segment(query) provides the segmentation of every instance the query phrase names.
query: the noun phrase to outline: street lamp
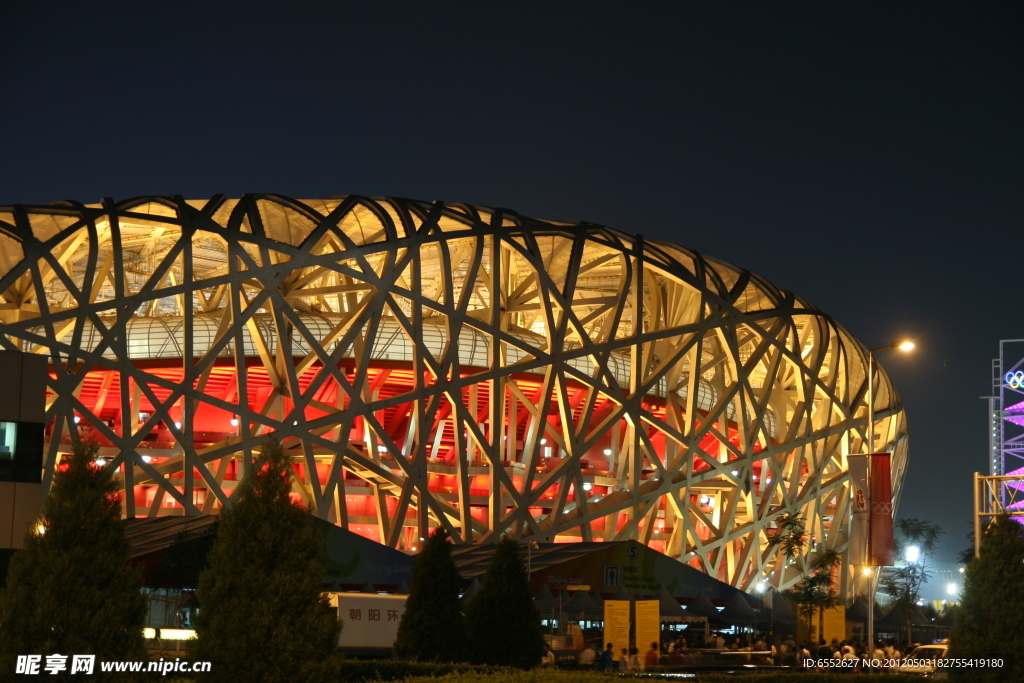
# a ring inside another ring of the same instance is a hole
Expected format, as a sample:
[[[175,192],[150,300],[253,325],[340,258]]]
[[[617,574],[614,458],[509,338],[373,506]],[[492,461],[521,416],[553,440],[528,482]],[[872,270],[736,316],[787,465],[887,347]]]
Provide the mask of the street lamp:
[[[905,559],[907,563],[914,563],[918,562],[920,555],[920,548],[917,546],[911,546],[907,548],[905,555]]]
[[[914,342],[906,340],[892,342],[888,345],[868,350],[868,394],[867,398],[868,406],[868,429],[867,450],[869,455],[875,452],[874,386],[875,354],[879,352],[896,349],[906,352],[913,350],[916,346]],[[868,652],[869,656],[873,656],[874,648],[874,600],[877,589],[877,582],[881,572],[876,572],[869,579],[869,592],[867,624]]]
[[[896,349],[907,352],[913,350],[916,346],[914,342],[907,340],[894,342],[888,345],[868,350],[869,365],[868,373],[868,454],[875,453],[874,444],[874,383],[873,378],[875,365],[874,354],[883,351]]]

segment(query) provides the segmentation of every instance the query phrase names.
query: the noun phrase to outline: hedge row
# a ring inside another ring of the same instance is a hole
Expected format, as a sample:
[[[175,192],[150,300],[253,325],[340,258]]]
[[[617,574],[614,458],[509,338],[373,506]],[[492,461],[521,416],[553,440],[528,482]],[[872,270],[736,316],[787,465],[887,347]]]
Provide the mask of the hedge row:
[[[404,683],[610,683],[627,679],[638,682],[660,679],[666,681],[671,679],[653,674],[631,676],[590,671],[586,672],[540,668],[526,671],[505,669],[485,671],[479,669],[462,671],[434,676],[428,675],[406,678]],[[799,672],[783,673],[738,675],[720,674],[698,674],[694,680],[704,683],[850,683],[850,674]],[[892,674],[877,674],[865,679],[871,683],[907,683],[908,676]],[[391,678],[377,680],[397,680]],[[357,680],[344,678],[344,681]]]
[[[450,677],[453,682],[461,675],[477,675],[482,680],[488,680],[487,675],[496,670],[492,667],[462,663],[456,664],[446,663],[414,662],[395,660],[365,660],[347,659],[338,655],[335,661],[337,676],[333,679],[341,683],[364,683],[401,681],[414,678],[435,683],[442,677]],[[168,680],[167,683],[202,683],[204,676],[200,675],[194,679],[180,678]]]
[[[386,659],[378,660],[366,660],[344,659],[339,657],[337,664],[339,674],[337,680],[342,683],[359,683],[400,681],[409,678],[417,678],[430,681],[436,681],[438,677],[469,675],[480,676],[483,681],[488,675],[496,671],[493,667],[463,663],[448,663],[416,662]]]
[[[404,683],[630,683],[656,680],[670,680],[655,674],[631,676],[591,671],[587,672],[541,668],[530,670],[498,669],[491,667],[466,664],[447,664],[390,660],[359,661],[338,658],[338,683],[368,683],[400,681]],[[850,683],[849,674],[793,672],[791,673],[753,674],[739,676],[724,674],[698,674],[694,680],[704,683]],[[909,676],[890,674],[875,674],[864,680],[870,683],[908,683]],[[202,683],[184,679],[173,679],[170,683]]]

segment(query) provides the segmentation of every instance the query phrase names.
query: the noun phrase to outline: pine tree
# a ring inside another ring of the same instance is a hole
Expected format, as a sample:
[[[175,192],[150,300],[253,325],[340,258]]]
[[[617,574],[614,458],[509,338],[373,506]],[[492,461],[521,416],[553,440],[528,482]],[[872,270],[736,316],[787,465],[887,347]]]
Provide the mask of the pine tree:
[[[459,575],[451,556],[451,545],[446,531],[439,526],[427,540],[417,560],[404,613],[400,622],[394,649],[396,656],[408,660],[455,662],[463,660],[465,651],[465,631],[459,596]]]
[[[96,655],[96,660],[144,660],[146,655],[142,633],[146,611],[140,571],[130,563],[130,544],[126,541],[121,516],[121,497],[111,469],[95,465],[98,446],[91,442],[76,441],[71,454],[54,475],[52,486],[39,515],[26,532],[24,546],[11,560],[7,586],[0,594],[0,670],[4,675],[15,671],[15,656],[29,654],[70,656],[75,654]],[[96,663],[94,676],[99,680],[107,680]],[[126,681],[124,673],[115,675]]]
[[[232,504],[221,513],[217,537],[209,556],[209,566],[200,577],[198,596],[200,607],[196,622],[198,640],[189,646],[195,660],[212,662],[211,671],[203,680],[259,683],[309,681],[318,683],[328,677],[339,630],[336,612],[323,594],[322,536],[310,515],[291,500],[292,470],[281,443],[273,440],[265,444],[260,457],[236,493]]]
[[[950,669],[950,680],[956,680],[998,683],[1004,681],[1024,680],[1024,611],[1020,610],[1024,602],[1024,530],[1019,523],[1005,515],[993,520],[984,534],[979,556],[967,566],[962,600],[950,638],[951,648],[949,656],[956,658],[1003,658],[1003,668]]]
[[[466,613],[466,625],[473,660],[480,663],[527,668],[537,666],[542,658],[544,644],[539,615],[534,605],[526,567],[520,556],[518,543],[506,535],[497,546],[495,555],[483,579],[481,589],[470,601]]]

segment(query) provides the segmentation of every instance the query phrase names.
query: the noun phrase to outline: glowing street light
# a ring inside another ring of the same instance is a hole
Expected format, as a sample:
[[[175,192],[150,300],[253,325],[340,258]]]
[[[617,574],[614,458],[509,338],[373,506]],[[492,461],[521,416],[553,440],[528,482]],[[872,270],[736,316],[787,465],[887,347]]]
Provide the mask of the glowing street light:
[[[920,548],[917,546],[911,546],[907,548],[905,555],[906,562],[911,563],[915,563],[919,561],[920,555]]]
[[[958,584],[954,583],[949,583],[947,586],[947,594],[954,596],[958,593],[959,589]]]
[[[869,359],[868,377],[868,453],[875,453],[874,438],[874,380],[873,380],[875,364],[874,355],[879,352],[889,350],[896,349],[907,352],[916,348],[916,344],[913,341],[907,340],[893,342],[885,346],[868,350],[868,361]]]

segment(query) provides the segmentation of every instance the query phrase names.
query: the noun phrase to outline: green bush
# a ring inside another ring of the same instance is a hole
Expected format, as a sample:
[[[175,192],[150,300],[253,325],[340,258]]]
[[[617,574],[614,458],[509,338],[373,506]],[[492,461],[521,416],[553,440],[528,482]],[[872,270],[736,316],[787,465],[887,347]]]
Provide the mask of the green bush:
[[[474,673],[485,674],[495,671],[490,667],[461,663],[416,662],[397,660],[353,660],[339,658],[337,680],[346,683],[360,683],[374,681],[400,681],[413,677],[430,680],[437,677],[455,674]]]
[[[130,563],[130,550],[121,521],[121,498],[112,467],[98,468],[94,463],[98,449],[95,443],[76,441],[71,455],[58,469],[40,515],[25,535],[24,549],[15,553],[11,561],[7,585],[0,596],[0,676],[13,675],[17,654],[95,654],[99,660],[139,660],[145,657],[142,629],[146,612],[140,571]],[[97,672],[93,680],[131,679],[130,675]]]
[[[465,652],[465,631],[459,596],[459,575],[451,555],[451,545],[444,527],[438,527],[425,543],[417,561],[404,613],[399,624],[394,650],[396,657],[407,660],[449,662],[463,661]]]
[[[520,556],[518,542],[506,536],[498,543],[494,557],[483,579],[482,587],[466,606],[466,629],[470,656],[476,663],[530,668],[539,665],[544,651],[544,642],[540,624],[540,618],[534,605],[526,567]]]
[[[994,520],[985,531],[979,556],[967,565],[962,601],[956,615],[949,656],[955,658],[1005,658],[1005,668],[988,668],[951,669],[948,675],[952,681],[998,682],[1024,679],[1024,613],[1020,610],[1024,599],[1024,542],[1021,525],[1009,517],[1003,516]]]
[[[593,671],[585,672],[543,668],[528,670],[502,669],[487,671],[464,671],[436,677],[425,676],[406,678],[404,683],[608,683],[612,681],[629,680],[641,681],[654,679],[669,680],[678,680],[678,678],[660,677],[655,674],[623,675]],[[791,672],[787,673],[737,675],[719,674],[698,674],[694,680],[705,683],[847,683],[851,680],[848,674]],[[873,683],[905,683],[913,679],[907,676],[891,674],[877,674],[864,679]]]
[[[211,672],[200,677],[209,683],[243,681],[250,683],[317,683],[333,676],[334,653],[339,626],[336,613],[322,593],[324,570],[320,557],[322,538],[310,514],[291,502],[292,468],[281,444],[274,439],[265,445],[261,456],[238,489],[231,504],[221,515],[217,538],[210,553],[208,569],[201,574],[199,589],[200,610],[196,622],[198,640],[188,645],[194,661],[211,661]]]

